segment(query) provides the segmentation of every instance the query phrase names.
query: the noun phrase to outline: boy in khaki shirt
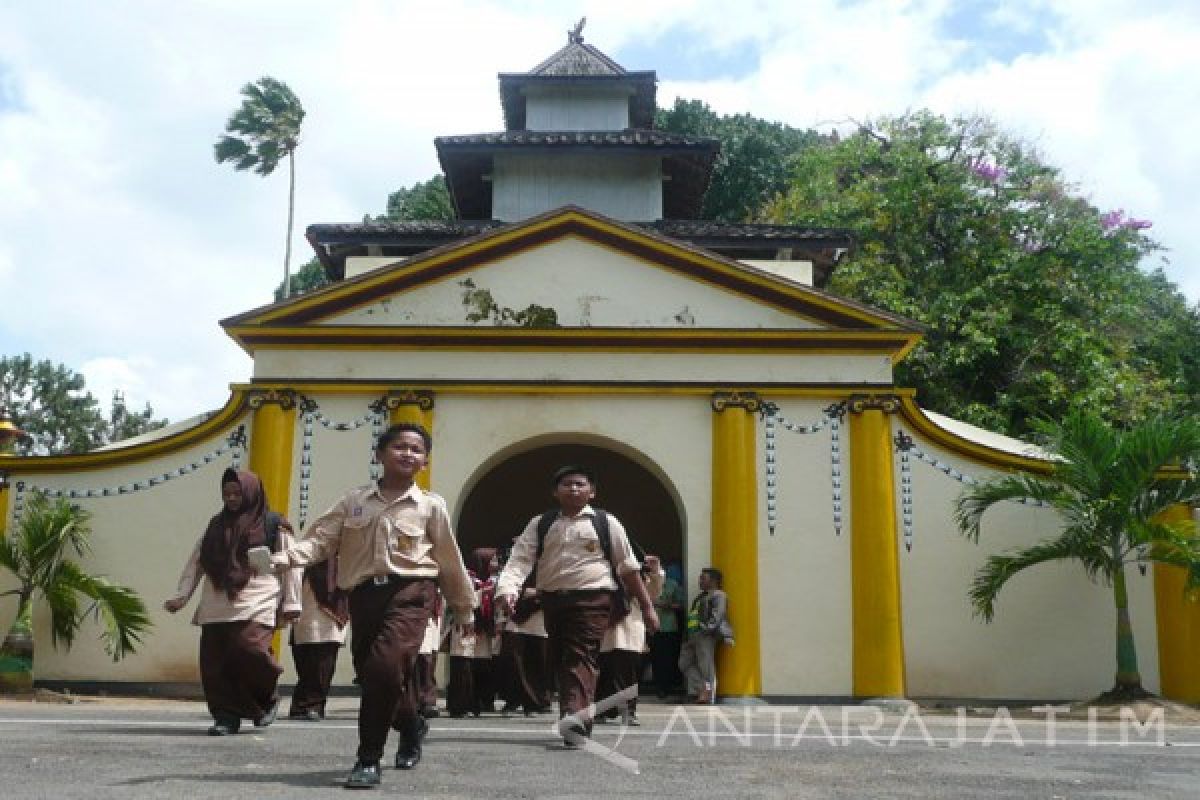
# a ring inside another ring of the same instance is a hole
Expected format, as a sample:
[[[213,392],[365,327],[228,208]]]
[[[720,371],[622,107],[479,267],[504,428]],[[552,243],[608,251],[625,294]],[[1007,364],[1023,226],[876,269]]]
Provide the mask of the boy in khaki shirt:
[[[380,784],[380,763],[390,726],[399,730],[402,739],[394,762],[397,769],[413,769],[421,758],[421,740],[429,727],[417,709],[418,683],[416,661],[440,587],[457,620],[470,620],[475,598],[460,552],[452,533],[445,500],[416,486],[415,477],[427,462],[432,443],[429,433],[420,425],[403,423],[392,426],[379,437],[375,454],[384,471],[377,484],[352,489],[314,523],[308,538],[271,558],[278,567],[303,566],[336,556],[338,587],[350,591],[353,660],[361,689],[357,762],[346,781],[347,788],[372,788]]]
[[[611,556],[606,558],[595,521],[599,512],[589,505],[596,493],[593,473],[585,467],[572,465],[559,468],[553,478],[553,493],[560,510],[539,544],[539,516],[533,518],[516,541],[496,587],[496,604],[503,616],[511,616],[514,600],[532,569],[537,566],[537,589],[542,602],[549,641],[550,668],[557,676],[560,718],[570,715],[584,716],[583,725],[563,732],[567,748],[579,747],[580,739],[590,734],[592,721],[584,712],[594,702],[600,645],[608,627],[614,592],[621,588],[613,578],[614,574],[641,608],[648,633],[658,629],[658,618],[640,575],[641,566],[633,554],[623,526],[613,515],[607,515]]]

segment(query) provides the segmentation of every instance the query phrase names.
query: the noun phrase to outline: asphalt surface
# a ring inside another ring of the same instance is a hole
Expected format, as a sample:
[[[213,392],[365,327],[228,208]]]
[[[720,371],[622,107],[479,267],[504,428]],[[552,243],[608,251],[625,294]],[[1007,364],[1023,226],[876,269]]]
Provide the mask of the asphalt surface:
[[[938,715],[857,707],[703,707],[641,704],[641,727],[596,726],[597,752],[565,750],[548,717],[434,719],[419,768],[406,773],[389,768],[396,741],[390,741],[381,788],[361,795],[451,798],[866,798],[1190,798],[1200,797],[1200,726],[1077,719],[1016,719],[986,714]],[[314,723],[280,720],[265,730],[246,725],[236,737],[207,737],[208,717],[202,704],[182,701],[45,703],[0,701],[0,798],[114,798],[347,797],[340,784],[355,759],[357,698],[333,698],[328,719]]]

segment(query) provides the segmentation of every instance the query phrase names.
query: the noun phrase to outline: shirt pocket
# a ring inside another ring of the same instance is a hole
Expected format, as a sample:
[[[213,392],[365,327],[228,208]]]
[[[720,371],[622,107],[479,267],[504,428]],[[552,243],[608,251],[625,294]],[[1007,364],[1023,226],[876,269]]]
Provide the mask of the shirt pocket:
[[[343,546],[354,548],[361,546],[372,527],[373,520],[371,516],[365,514],[356,516],[348,516],[343,519],[341,535]]]
[[[413,520],[401,517],[391,517],[385,519],[389,551],[395,557],[412,562],[419,562],[426,559],[431,549],[431,542],[426,534],[424,526]]]

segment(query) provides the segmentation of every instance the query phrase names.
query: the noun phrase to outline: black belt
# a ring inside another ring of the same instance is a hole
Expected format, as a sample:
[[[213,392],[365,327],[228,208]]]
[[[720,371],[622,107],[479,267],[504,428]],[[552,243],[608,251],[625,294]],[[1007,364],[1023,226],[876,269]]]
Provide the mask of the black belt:
[[[423,576],[419,576],[403,575],[395,573],[390,573],[385,575],[368,578],[354,587],[354,591],[365,589],[381,588],[386,586],[412,582],[422,580],[434,580],[434,578]]]

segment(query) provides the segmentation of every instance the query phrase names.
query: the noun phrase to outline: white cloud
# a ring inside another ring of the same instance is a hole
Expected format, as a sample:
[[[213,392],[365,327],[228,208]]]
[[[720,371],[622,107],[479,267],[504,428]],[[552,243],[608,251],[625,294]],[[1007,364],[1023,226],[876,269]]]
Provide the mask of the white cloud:
[[[1119,206],[1156,222],[1152,233],[1172,249],[1172,275],[1194,300],[1200,296],[1200,246],[1193,231],[1200,165],[1194,133],[1200,113],[1200,13],[1194,3],[1073,0],[980,4],[989,24],[1013,31],[1026,24],[1039,45],[1011,62],[965,58],[984,42],[947,38],[940,22],[951,0],[757,1],[733,5],[715,0],[507,3],[455,0],[439,3],[212,0],[184,5],[137,0],[103,4],[69,1],[0,8],[0,354],[30,353],[85,371],[92,392],[106,404],[113,388],[121,388],[134,409],[149,401],[159,414],[179,419],[224,403],[229,383],[248,380],[252,363],[218,327],[217,320],[266,303],[281,276],[287,175],[262,178],[213,163],[211,148],[244,83],[268,73],[290,84],[308,109],[299,161],[294,265],[311,257],[302,229],[313,222],[351,221],[382,210],[389,192],[438,172],[433,136],[501,128],[495,73],[527,70],[564,43],[564,31],[585,14],[587,40],[613,55],[630,43],[691,33],[696,47],[726,54],[744,47],[758,69],[747,75],[689,82],[663,62],[627,66],[659,69],[661,103],[676,95],[701,98],[722,112],[745,112],[802,126],[930,106],[939,112],[984,111],[1039,141],[1050,161],[1063,167],[1100,206]]]

